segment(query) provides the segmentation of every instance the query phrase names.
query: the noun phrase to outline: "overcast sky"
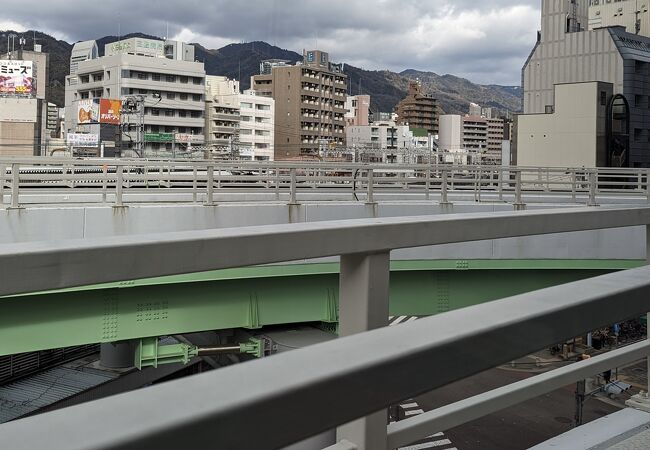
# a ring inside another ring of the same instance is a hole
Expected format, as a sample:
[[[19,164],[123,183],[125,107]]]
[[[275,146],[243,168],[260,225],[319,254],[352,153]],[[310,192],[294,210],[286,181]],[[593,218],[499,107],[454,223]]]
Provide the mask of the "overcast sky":
[[[520,70],[534,44],[540,20],[539,12],[540,0],[203,0],[151,0],[147,1],[119,0],[22,0],[4,4],[0,29],[38,29],[70,42],[98,38],[105,35],[140,31],[164,37],[169,26],[169,37],[200,43],[209,48],[218,48],[230,43],[260,40],[299,52],[304,48],[319,48],[329,52],[333,60],[348,63],[368,69],[387,69],[398,71],[410,68],[466,77],[475,82],[519,85]]]

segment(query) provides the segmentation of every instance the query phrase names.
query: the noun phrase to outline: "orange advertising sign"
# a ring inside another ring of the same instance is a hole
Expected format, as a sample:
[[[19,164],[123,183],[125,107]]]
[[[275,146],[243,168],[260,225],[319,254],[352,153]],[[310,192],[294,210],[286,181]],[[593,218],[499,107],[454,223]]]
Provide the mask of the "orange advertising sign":
[[[122,104],[121,100],[103,99],[103,97],[100,101],[99,109],[100,123],[119,125],[121,121],[121,112]]]

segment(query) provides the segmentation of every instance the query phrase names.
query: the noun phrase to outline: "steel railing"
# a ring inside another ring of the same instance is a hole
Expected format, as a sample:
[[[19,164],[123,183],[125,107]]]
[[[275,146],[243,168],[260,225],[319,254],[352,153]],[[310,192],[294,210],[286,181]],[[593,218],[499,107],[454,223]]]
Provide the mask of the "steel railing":
[[[179,201],[213,205],[236,193],[255,193],[265,200],[284,200],[293,205],[302,199],[345,199],[372,203],[377,199],[399,196],[415,199],[430,199],[432,195],[444,205],[453,201],[500,201],[522,206],[530,202],[547,202],[558,198],[565,202],[593,205],[615,201],[621,198],[650,202],[650,173],[649,169],[583,168],[552,168],[485,166],[316,163],[180,161],[176,160],[27,158],[17,159],[0,159],[0,202],[16,209],[23,204],[74,202],[93,203],[109,203],[120,207],[128,203]]]
[[[338,255],[342,255],[339,297],[341,339],[315,346],[22,420],[0,426],[0,442],[8,448],[91,449],[108,448],[121,449],[209,447],[235,449],[276,449],[340,425],[339,437],[348,441],[338,448],[387,449],[487,413],[610,366],[625,363],[649,355],[646,342],[531,380],[528,385],[516,384],[495,393],[386,427],[386,413],[378,412],[392,404],[467,377],[577,335],[650,311],[650,267],[619,272],[447,313],[396,327],[387,327],[390,250],[440,244],[586,230],[650,225],[650,208],[613,209],[581,208],[577,209],[357,220],[200,231],[0,246],[0,296],[114,281]]]

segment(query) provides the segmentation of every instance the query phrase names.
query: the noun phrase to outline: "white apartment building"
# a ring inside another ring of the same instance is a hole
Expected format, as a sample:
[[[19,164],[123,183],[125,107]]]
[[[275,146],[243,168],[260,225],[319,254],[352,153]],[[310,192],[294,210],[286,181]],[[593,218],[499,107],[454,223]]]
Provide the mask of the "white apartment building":
[[[272,161],[274,157],[274,98],[259,95],[254,91],[250,90],[240,93],[238,81],[219,76],[207,76],[206,81],[207,103],[207,113],[206,130],[208,138],[208,143],[219,151],[228,150],[236,151],[241,159],[245,159],[261,161]]]
[[[348,148],[351,148],[354,152],[356,161],[373,162],[404,163],[404,157],[408,150],[414,148],[414,137],[408,125],[396,125],[395,122],[390,121],[388,122],[376,122],[370,125],[364,126],[350,126],[346,127],[346,136]]]
[[[71,63],[71,75],[66,78],[66,132],[98,133],[101,141],[113,141],[124,156],[139,156],[155,155],[181,149],[176,147],[176,136],[182,136],[184,140],[200,146],[204,140],[205,114],[205,72],[203,63],[195,62],[193,46],[172,41],[132,38],[105,45],[104,57],[98,57],[94,41],[80,42],[73,49]],[[116,125],[80,124],[78,118],[78,101],[99,98],[125,100],[129,98],[137,100],[142,106],[140,112],[122,116],[123,132]],[[143,154],[137,155],[138,139],[143,142]],[[142,133],[138,137],[137,128],[141,121],[143,125]]]

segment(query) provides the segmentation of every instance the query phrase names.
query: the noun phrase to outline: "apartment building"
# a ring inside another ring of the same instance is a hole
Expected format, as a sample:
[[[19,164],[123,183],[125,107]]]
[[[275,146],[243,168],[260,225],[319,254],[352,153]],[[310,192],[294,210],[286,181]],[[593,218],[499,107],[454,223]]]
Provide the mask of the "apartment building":
[[[467,115],[462,118],[463,132],[463,145],[466,150],[483,154],[487,152],[488,144],[488,124],[487,119],[481,116],[471,116]]]
[[[272,98],[260,95],[251,89],[241,93],[239,81],[220,76],[206,76],[206,133],[208,145],[219,151],[227,151],[241,159],[245,159],[261,161],[274,161],[274,102]]]
[[[132,38],[105,45],[104,57],[96,57],[95,45],[87,42],[74,45],[71,63],[75,71],[66,80],[66,127],[68,132],[97,133],[102,141],[114,139],[116,147],[124,155],[134,156],[140,144],[144,153],[136,156],[156,155],[160,152],[172,151],[178,134],[195,144],[202,144],[204,140],[205,114],[205,72],[203,63],[195,62],[193,47],[173,41]],[[138,103],[138,110],[132,114],[122,115],[123,132],[115,125],[85,124],[80,123],[77,111],[79,101],[99,98],[133,100]],[[137,127],[142,127],[142,133],[137,133]]]
[[[421,84],[419,80],[409,81],[408,93],[406,97],[397,105],[396,110],[398,117],[398,123],[402,125],[407,125],[413,128],[419,128],[424,129],[430,134],[436,135],[439,131],[438,119],[439,115],[439,108],[437,99],[433,96],[422,94],[421,89]]]
[[[374,163],[386,162],[387,163],[405,163],[405,155],[415,146],[413,133],[408,126],[395,124],[395,121],[386,121],[384,122],[376,122],[370,125],[348,126],[346,130],[347,145],[351,153],[355,155],[354,160],[359,162]]]
[[[274,152],[276,160],[291,159],[306,157],[319,157],[325,150],[345,147],[345,107],[347,87],[347,76],[343,73],[341,65],[331,63],[328,54],[319,50],[304,51],[302,64],[290,66],[283,62],[262,63],[262,73],[253,77],[252,86],[258,95],[271,97],[275,100],[274,139]]]
[[[346,126],[364,126],[369,125],[370,111],[370,95],[358,95],[356,96],[348,96],[346,100],[345,107],[346,111],[345,116]]]

